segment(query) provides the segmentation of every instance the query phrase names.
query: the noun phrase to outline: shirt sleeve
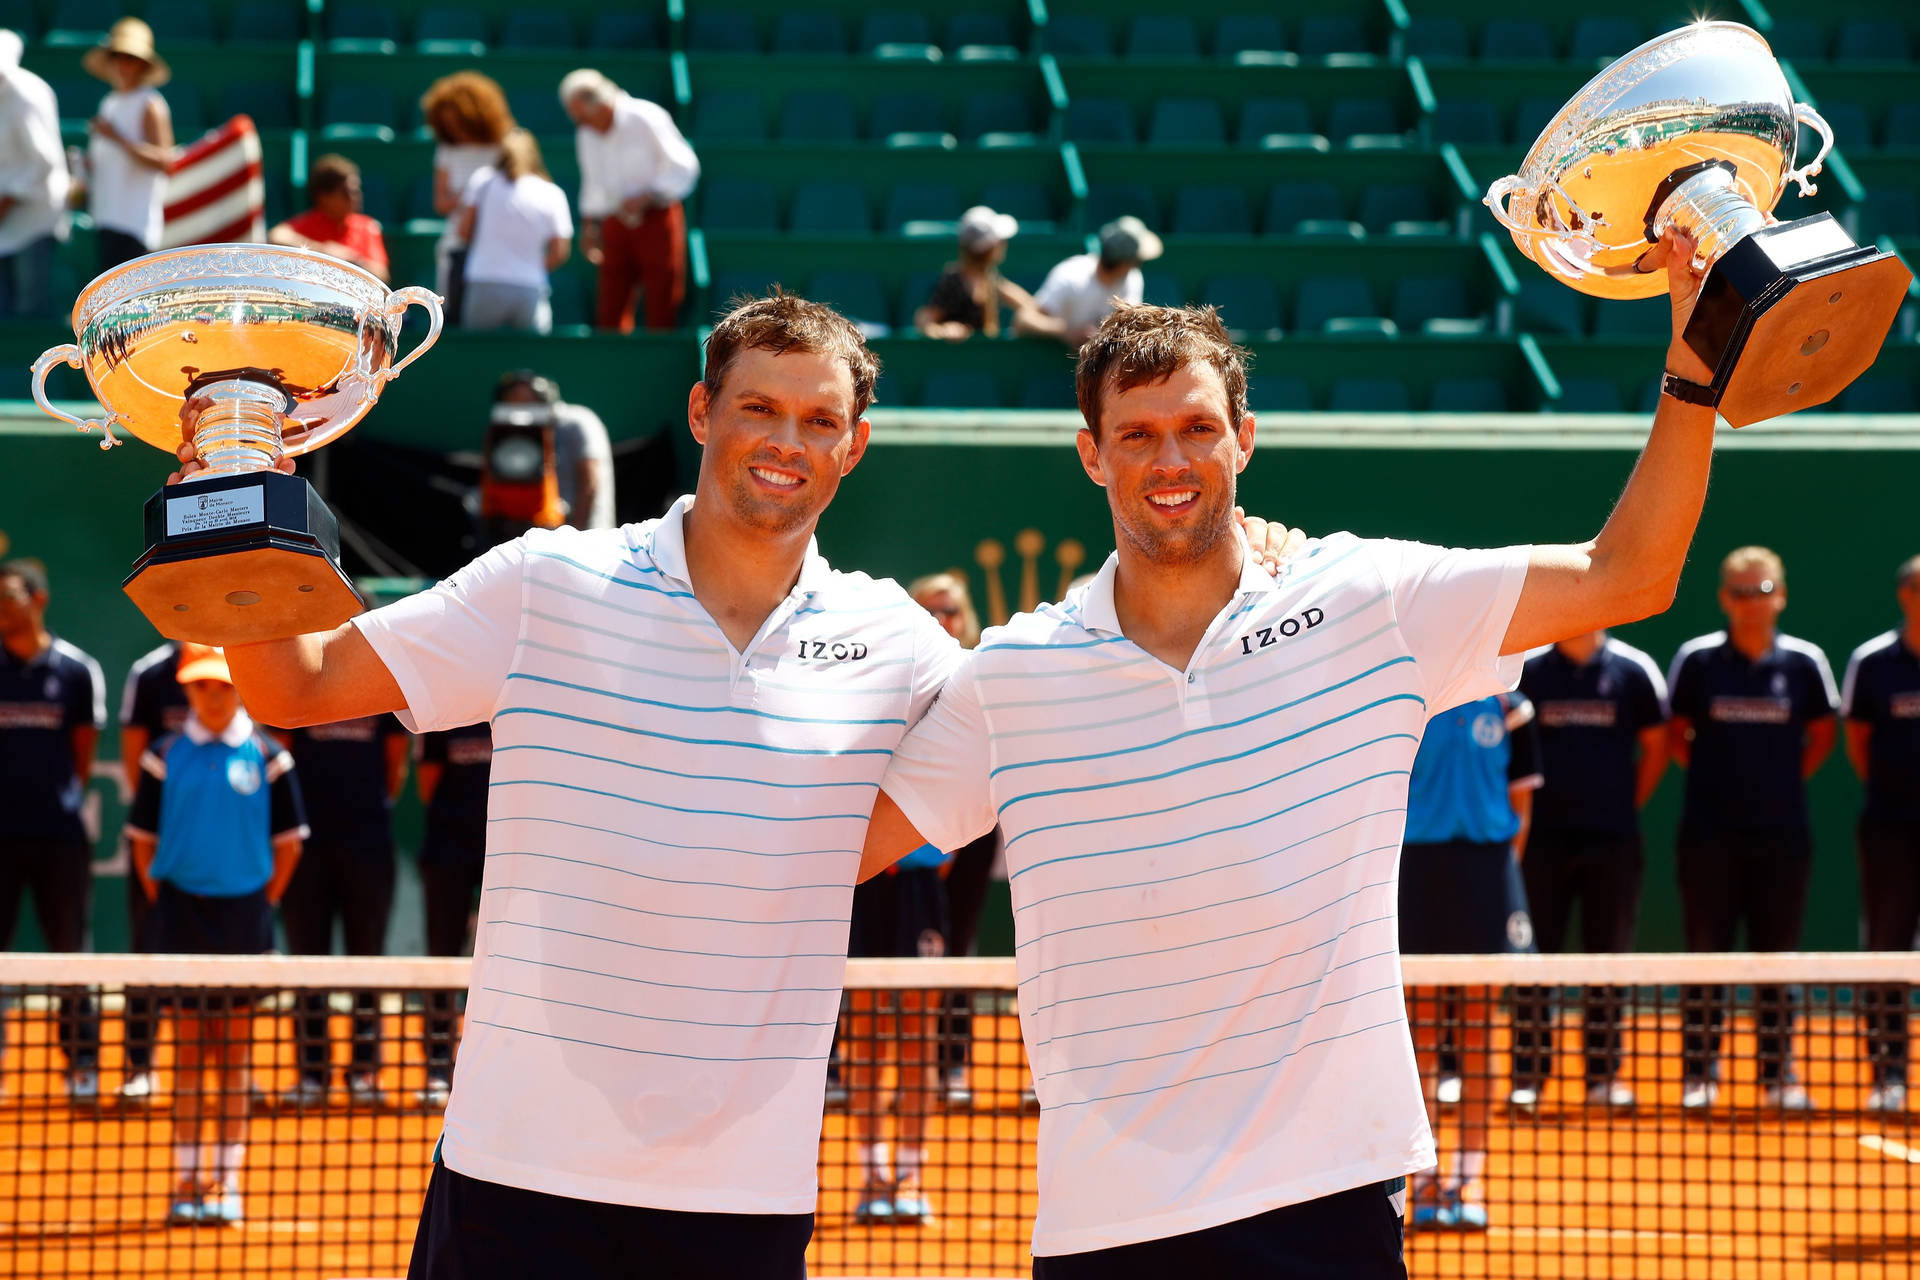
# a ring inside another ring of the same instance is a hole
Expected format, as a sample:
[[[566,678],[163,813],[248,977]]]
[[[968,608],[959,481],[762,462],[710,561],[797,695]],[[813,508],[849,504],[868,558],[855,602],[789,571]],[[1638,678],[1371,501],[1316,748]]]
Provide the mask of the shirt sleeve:
[[[1842,713],[1847,719],[1862,723],[1871,723],[1875,718],[1875,701],[1871,689],[1871,679],[1864,667],[1861,652],[1857,649],[1850,657],[1842,683],[1840,704]]]
[[[1065,295],[1068,291],[1068,262],[1057,264],[1051,269],[1034,295],[1034,301],[1039,310],[1055,317],[1060,316]]]
[[[952,636],[929,615],[924,615],[914,632],[914,669],[908,721],[909,726],[919,722],[926,714],[947,683],[965,660],[966,652]]]
[[[269,800],[270,826],[272,837],[276,840],[289,836],[297,836],[304,840],[309,834],[302,792],[296,771],[289,760],[287,767],[280,771],[270,784]]]
[[[1630,726],[1637,731],[1664,722],[1669,718],[1667,685],[1664,677],[1650,660],[1634,660],[1629,665],[1627,700]]]
[[[564,191],[556,185],[549,184],[547,195],[549,201],[550,239],[571,239],[575,230],[571,211]]]
[[[1525,654],[1499,654],[1525,579],[1531,549],[1525,545],[1491,550],[1446,549],[1418,543],[1384,540],[1370,543],[1390,592],[1396,624],[1414,660],[1428,716],[1477,699],[1505,692],[1517,684]]]
[[[143,754],[139,782],[125,822],[125,830],[130,833],[156,838],[160,826],[162,797],[164,786],[164,763],[161,756],[150,750]]]
[[[78,673],[66,692],[66,727],[70,729],[84,727],[103,728],[106,722],[104,673],[94,659],[83,655],[78,662]]]
[[[1806,721],[1816,721],[1833,716],[1840,706],[1840,695],[1824,651],[1809,645],[1805,653],[1810,670],[1805,684],[1802,714]]]
[[[129,671],[124,682],[119,713],[119,722],[124,727],[147,724],[146,718],[140,668],[136,666]]]
[[[616,203],[606,184],[606,176],[602,171],[605,164],[604,143],[589,130],[582,128],[576,131],[576,154],[581,177],[579,196],[580,217],[584,220],[602,219],[614,213]]]
[[[908,733],[894,755],[881,786],[927,841],[943,850],[956,850],[992,829],[995,818],[989,782],[990,754],[986,721],[973,678],[974,655],[965,655],[929,710]]]
[[[402,690],[408,708],[400,720],[412,732],[451,728],[490,719],[511,666],[520,629],[525,559],[524,541],[517,539],[494,548],[433,588],[353,619]]]
[[[1688,650],[1684,648],[1676,654],[1669,672],[1669,709],[1672,716],[1696,720],[1702,717],[1705,709],[1701,687],[1700,667],[1704,650]]]
[[[656,104],[642,102],[638,117],[652,134],[657,156],[657,165],[648,193],[660,201],[673,202],[684,200],[693,190],[700,176],[700,164],[693,150],[674,122],[670,114]]]
[[[1540,759],[1538,723],[1532,702],[1516,695],[1510,702],[1509,755],[1508,782],[1510,787],[1538,788],[1544,783]]]

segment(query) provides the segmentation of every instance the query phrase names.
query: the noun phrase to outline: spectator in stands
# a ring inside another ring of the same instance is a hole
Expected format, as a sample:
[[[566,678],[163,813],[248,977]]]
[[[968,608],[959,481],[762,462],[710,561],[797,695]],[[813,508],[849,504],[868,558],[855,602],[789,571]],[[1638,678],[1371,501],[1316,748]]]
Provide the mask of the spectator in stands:
[[[1054,266],[1033,298],[1033,305],[1015,316],[1016,332],[1057,338],[1078,349],[1118,303],[1139,304],[1145,294],[1141,264],[1161,257],[1163,242],[1136,217],[1128,214],[1100,228],[1098,253],[1070,256]]]
[[[547,333],[552,329],[549,273],[564,263],[570,253],[573,223],[566,196],[550,179],[534,135],[516,127],[503,140],[499,164],[481,167],[469,180],[456,221],[460,240],[465,243],[462,326],[473,330],[516,329]]]
[[[175,156],[172,116],[158,88],[170,79],[170,69],[155,51],[151,28],[138,18],[127,17],[115,22],[103,42],[85,53],[83,64],[88,73],[114,86],[102,101],[90,127],[92,138],[89,146],[90,206],[95,228],[101,272],[159,248],[163,234],[165,181]]]
[[[1601,631],[1573,637],[1527,658],[1519,688],[1536,707],[1543,782],[1535,796],[1523,874],[1537,945],[1547,954],[1563,951],[1576,898],[1581,906],[1581,943],[1586,952],[1615,953],[1633,950],[1643,864],[1639,813],[1655,790],[1667,765],[1666,681],[1650,657]],[[1632,1106],[1635,1100],[1631,1087],[1617,1078],[1623,1046],[1620,1027],[1627,991],[1595,985],[1585,993],[1583,1028],[1588,1104],[1599,1106]],[[1552,1072],[1554,1010],[1547,988],[1516,989],[1512,1104],[1533,1107]]]
[[[492,752],[491,724],[485,722],[422,735],[415,739],[415,778],[426,818],[418,861],[429,955],[456,956],[469,952],[474,911],[484,874],[487,800]],[[449,1100],[455,1054],[453,992],[428,993],[426,1083],[417,1100],[428,1108],[444,1110]]]
[[[343,720],[274,734],[290,751],[308,805],[310,829],[299,864],[287,885],[280,909],[289,954],[332,955],[335,922],[339,922],[346,955],[382,955],[394,896],[396,866],[390,812],[405,777],[410,748],[409,735],[395,716],[384,715]],[[326,993],[303,995],[296,1027],[298,1078],[281,1102],[294,1107],[323,1106],[329,1098],[333,1060]],[[355,992],[350,1063],[346,1076],[349,1099],[370,1106],[381,1105],[379,1013],[374,992]]]
[[[610,442],[606,425],[590,407],[564,402],[556,382],[529,369],[518,369],[502,375],[496,387],[495,403],[544,404],[552,408],[555,419],[555,459],[560,495],[567,512],[567,524],[579,529],[614,528],[614,489]]]
[[[1719,602],[1729,626],[1682,644],[1671,665],[1670,754],[1688,773],[1676,852],[1686,945],[1690,951],[1734,951],[1744,919],[1747,950],[1794,951],[1800,945],[1813,851],[1805,785],[1835,746],[1838,693],[1822,650],[1777,630],[1787,599],[1783,562],[1767,547],[1749,546],[1731,552],[1720,565]],[[1792,1065],[1793,992],[1764,984],[1756,989],[1759,1074],[1765,1106],[1801,1111],[1813,1106]],[[1715,1102],[1726,990],[1693,986],[1683,989],[1683,1108],[1703,1110]]]
[[[1000,306],[1005,306],[1016,315],[1034,303],[1027,291],[998,274],[1010,239],[1018,232],[1018,220],[982,205],[964,211],[958,229],[960,257],[941,274],[926,302],[915,313],[914,324],[925,336],[959,342],[979,333],[991,338],[1001,335]]]
[[[69,233],[66,206],[70,180],[59,128],[59,111],[53,91],[44,79],[19,66],[23,43],[17,33],[0,29],[0,316],[42,317],[50,313],[51,275],[55,243]]]
[[[362,193],[359,167],[354,162],[334,153],[317,158],[309,169],[308,188],[311,208],[274,226],[268,233],[270,243],[319,251],[365,269],[384,282],[389,280],[389,261],[380,222],[361,212]]]
[[[1849,661],[1842,687],[1847,755],[1865,785],[1865,803],[1856,829],[1867,949],[1878,951],[1911,950],[1920,921],[1920,555],[1903,562],[1896,575],[1896,594],[1902,625],[1858,647]],[[1864,1105],[1868,1112],[1904,1112],[1907,1108],[1909,1035],[1907,986],[1869,986],[1863,994],[1872,1084]]]
[[[1535,947],[1519,865],[1526,849],[1532,794],[1541,781],[1533,706],[1520,694],[1504,694],[1469,702],[1430,719],[1411,770],[1399,890],[1401,950],[1404,954],[1503,954],[1531,952]],[[1439,1075],[1437,1059],[1453,1052],[1459,1076],[1459,1136],[1443,1180],[1436,1170],[1414,1180],[1411,1215],[1414,1224],[1482,1231],[1489,1226],[1484,1187],[1490,1112],[1492,991],[1480,986],[1446,990],[1436,1002],[1429,991],[1410,999],[1414,1038],[1429,1080]],[[1453,1027],[1450,1044],[1441,1033]]]
[[[126,823],[136,872],[152,903],[144,949],[164,954],[255,954],[273,949],[272,912],[297,864],[307,827],[290,754],[260,733],[240,703],[223,655],[216,650],[193,658],[177,669],[192,711],[181,733],[158,740],[142,757],[142,778]],[[238,1223],[244,1216],[240,1191],[250,1102],[251,1010],[244,993],[211,993],[175,997],[173,1137],[176,1181],[168,1215],[169,1223]],[[216,1143],[212,1161],[202,1161],[203,1122],[213,1119]],[[208,1099],[204,1074],[211,1071],[217,1081]]]
[[[0,563],[0,951],[11,949],[23,892],[31,889],[38,923],[50,952],[76,952],[85,949],[91,898],[91,843],[80,812],[104,715],[104,678],[96,661],[49,630],[44,619],[50,594],[46,575],[36,561],[16,560]],[[78,1103],[98,1098],[98,1035],[92,999],[76,993],[60,1000],[58,1034],[66,1065],[67,1096]]]
[[[699,180],[700,162],[665,108],[627,94],[599,71],[584,69],[567,74],[559,89],[562,104],[577,125],[576,144],[582,183],[579,199],[582,255],[600,270],[595,326],[630,333],[637,301],[644,292],[645,328],[657,330],[673,329],[685,296],[687,265],[686,230],[683,202]]]
[[[433,209],[446,221],[436,248],[436,291],[444,297],[447,323],[462,324],[465,243],[454,216],[461,207],[468,183],[480,169],[499,162],[501,144],[515,124],[499,83],[479,72],[467,70],[436,79],[420,101],[421,114],[436,142],[433,163]]]

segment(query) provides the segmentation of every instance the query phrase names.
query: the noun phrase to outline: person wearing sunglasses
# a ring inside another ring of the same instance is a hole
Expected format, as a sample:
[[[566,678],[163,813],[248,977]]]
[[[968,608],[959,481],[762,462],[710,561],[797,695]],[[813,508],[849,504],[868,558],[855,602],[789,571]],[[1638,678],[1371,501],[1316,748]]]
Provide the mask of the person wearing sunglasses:
[[[1743,920],[1746,949],[1765,952],[1799,949],[1813,856],[1805,785],[1836,745],[1839,697],[1827,658],[1817,646],[1779,631],[1778,620],[1787,603],[1785,568],[1776,552],[1751,545],[1731,552],[1721,564],[1718,597],[1728,627],[1682,644],[1671,665],[1670,755],[1688,772],[1677,851],[1685,942],[1690,951],[1734,951]],[[1683,992],[1683,1108],[1710,1109],[1718,1095],[1719,1051],[1727,995],[1725,987],[1687,987]],[[1789,988],[1762,986],[1757,990],[1759,1074],[1765,1106],[1808,1111],[1812,1102],[1795,1075],[1792,1058],[1793,996]]]

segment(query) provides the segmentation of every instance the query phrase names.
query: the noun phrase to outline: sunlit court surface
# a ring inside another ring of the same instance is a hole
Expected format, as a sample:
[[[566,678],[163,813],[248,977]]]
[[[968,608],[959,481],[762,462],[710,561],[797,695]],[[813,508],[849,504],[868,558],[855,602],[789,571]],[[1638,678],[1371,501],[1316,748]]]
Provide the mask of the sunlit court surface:
[[[1920,1274],[1920,1129],[1910,1115],[1865,1112],[1860,993],[1920,976],[1907,956],[1428,957],[1406,961],[1416,1017],[1444,1037],[1450,995],[1483,987],[1500,991],[1492,1021],[1494,1121],[1488,1182],[1492,1224],[1484,1233],[1412,1229],[1407,1264],[1412,1277],[1895,1277]],[[221,985],[241,980],[254,995],[252,1109],[241,1225],[166,1226],[174,1057],[165,1031],[157,1053],[161,1087],[146,1107],[123,1105],[116,1095],[129,960],[104,956],[79,962],[98,999],[104,1039],[102,1102],[70,1103],[57,1065],[58,995],[79,990],[79,974],[46,957],[5,961],[8,1028],[0,1132],[0,1277],[380,1277],[404,1275],[440,1118],[414,1097],[424,1080],[425,996],[463,974],[461,961],[230,960]],[[935,1215],[924,1224],[875,1226],[852,1221],[860,1186],[843,1106],[827,1108],[820,1150],[820,1200],[808,1271],[816,1276],[1024,1276],[1037,1188],[1034,1154],[1039,1118],[1020,1044],[1010,961],[852,961],[848,987],[883,1001],[904,990],[932,992],[947,1014],[927,1024],[948,1057],[965,1052],[964,1096],[945,1073],[928,1108],[926,1190]],[[351,1040],[350,989],[379,991],[382,1101],[375,1107],[337,1093],[325,1105],[293,1110],[275,1102],[296,1076],[289,1014],[302,990],[331,989],[335,1044]],[[1785,999],[1796,1018],[1794,1055],[1813,1106],[1803,1113],[1764,1108],[1756,1073],[1759,989],[1797,972]],[[1712,1107],[1681,1107],[1684,1023],[1720,978],[1730,987],[1721,1087]],[[1579,1049],[1588,997],[1620,1006],[1621,1082],[1636,1095],[1632,1107],[1589,1102]],[[1551,1028],[1558,1057],[1535,1106],[1508,1103],[1517,1003],[1534,1001],[1527,1035]],[[205,961],[145,961],[145,991],[178,997],[215,986],[161,984],[161,976]],[[900,1046],[841,1039],[839,1064],[897,1061]],[[879,1106],[889,1107],[897,1077],[883,1065]],[[1451,1108],[1442,1104],[1439,1144],[1448,1144]]]

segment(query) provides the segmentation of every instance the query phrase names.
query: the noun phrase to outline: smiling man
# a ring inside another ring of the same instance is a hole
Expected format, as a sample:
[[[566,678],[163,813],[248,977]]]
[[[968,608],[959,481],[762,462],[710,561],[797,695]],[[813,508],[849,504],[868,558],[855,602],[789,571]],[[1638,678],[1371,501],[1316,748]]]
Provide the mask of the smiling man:
[[[1021,1023],[1041,1105],[1035,1275],[1045,1280],[1213,1275],[1359,1280],[1401,1276],[1401,1178],[1435,1163],[1401,997],[1395,889],[1411,764],[1430,715],[1512,686],[1525,649],[1667,608],[1703,503],[1715,424],[1711,410],[1663,396],[1640,464],[1604,530],[1584,545],[1454,550],[1340,534],[1317,542],[1276,581],[1250,567],[1229,513],[1255,441],[1243,359],[1212,310],[1129,307],[1110,315],[1079,355],[1079,455],[1088,476],[1106,490],[1118,549],[1087,587],[987,635],[894,754],[867,838],[864,875],[928,841],[953,849],[999,822],[1013,891]],[[1683,329],[1698,284],[1683,240],[1655,252],[1673,262],[1675,334]],[[1667,359],[1672,377],[1703,383],[1709,371],[1676,335]]]

